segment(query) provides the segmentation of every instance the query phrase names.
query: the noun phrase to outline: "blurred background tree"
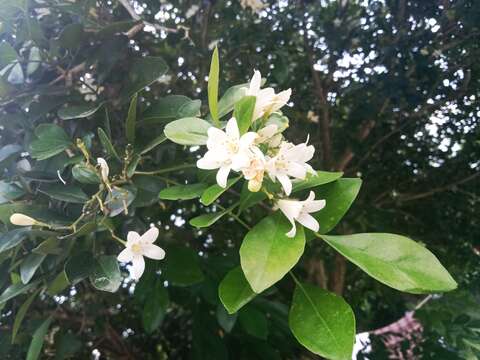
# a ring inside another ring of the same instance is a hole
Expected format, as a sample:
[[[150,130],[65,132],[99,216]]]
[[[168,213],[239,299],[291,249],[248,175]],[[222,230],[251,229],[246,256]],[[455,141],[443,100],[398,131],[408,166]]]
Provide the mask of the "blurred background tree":
[[[69,166],[66,154],[34,165],[26,152],[36,124],[53,121],[88,144],[99,125],[121,146],[124,120],[130,95],[143,88],[139,100],[142,117],[137,130],[148,141],[161,134],[166,118],[180,117],[178,108],[161,106],[166,95],[179,94],[202,100],[206,109],[206,83],[211,53],[216,44],[220,49],[222,93],[231,85],[247,82],[254,69],[259,69],[273,87],[294,90],[287,112],[290,118],[290,138],[300,142],[307,132],[318,151],[312,164],[316,169],[341,171],[365,180],[358,200],[335,231],[340,234],[370,231],[402,233],[426,244],[459,282],[459,290],[451,294],[425,297],[403,294],[378,283],[319,242],[310,242],[309,256],[302,259],[303,275],[315,284],[345,296],[356,312],[358,332],[372,331],[396,322],[412,309],[424,332],[399,350],[404,358],[473,359],[480,358],[480,269],[479,178],[480,156],[479,95],[480,83],[480,5],[478,1],[337,0],[271,1],[249,0],[209,1],[119,1],[5,0],[0,5],[0,58],[1,138],[0,161],[5,179],[24,169],[23,181],[47,182],[57,178],[57,170]],[[158,219],[166,231],[163,240],[173,247],[186,244],[191,251],[177,253],[174,261],[188,269],[187,274],[168,274],[168,264],[148,264],[146,274],[137,285],[126,280],[117,294],[102,293],[83,282],[64,290],[63,295],[35,297],[14,343],[10,343],[14,317],[27,296],[4,305],[0,322],[1,357],[8,359],[24,358],[31,339],[46,313],[54,316],[43,348],[44,358],[173,359],[259,359],[316,358],[297,345],[287,326],[287,309],[281,301],[291,296],[291,285],[284,281],[234,316],[228,316],[218,300],[216,289],[227,270],[236,264],[242,231],[235,222],[223,221],[207,233],[193,229],[186,221],[199,213],[196,201],[172,202],[157,200],[157,192],[165,186],[160,177],[157,183],[137,177],[136,209],[118,225],[124,229]],[[178,161],[193,162],[197,155],[195,148],[183,150],[174,145],[154,151],[143,167],[152,169]],[[358,358],[385,359],[394,351],[372,334],[370,343]],[[2,256],[0,286],[6,286],[11,264]],[[162,278],[154,275],[159,268],[171,282],[166,296]],[[2,203],[11,201],[11,188],[1,191]],[[196,108],[200,103],[182,98],[180,103]],[[0,219],[7,226],[6,207]],[[95,139],[90,146],[100,148]],[[247,215],[254,220],[254,209]],[[186,169],[181,178],[190,176]]]

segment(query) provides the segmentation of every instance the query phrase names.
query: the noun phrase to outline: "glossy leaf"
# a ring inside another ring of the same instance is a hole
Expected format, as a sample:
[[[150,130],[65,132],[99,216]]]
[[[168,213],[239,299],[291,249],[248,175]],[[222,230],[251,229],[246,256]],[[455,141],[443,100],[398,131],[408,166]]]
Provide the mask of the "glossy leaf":
[[[332,360],[346,360],[352,358],[352,353],[355,336],[355,318],[352,310],[348,304],[340,297],[334,294],[311,285],[302,283],[296,286],[289,314],[289,325],[296,339],[309,350],[316,354]]]
[[[261,339],[266,340],[268,335],[268,324],[267,319],[265,314],[259,310],[255,308],[250,306],[240,310],[239,315],[239,321],[246,333],[250,335]]]
[[[126,137],[130,144],[134,145],[135,141],[135,134],[137,106],[137,99],[138,95],[136,92],[132,98],[129,108],[125,126],[126,132]]]
[[[12,341],[10,342],[14,343],[17,334],[28,310],[33,301],[39,293],[41,290],[41,288],[39,288],[29,296],[25,302],[21,305],[16,314],[12,329]]]
[[[235,313],[246,304],[252,300],[256,296],[246,279],[240,266],[238,266],[227,273],[227,274],[221,282],[219,286],[219,298],[229,314]]]
[[[247,132],[251,125],[254,111],[256,102],[256,96],[247,96],[238,101],[234,106],[234,116],[237,121],[240,133],[243,134]]]
[[[218,124],[219,122],[218,100],[219,78],[219,60],[218,49],[219,48],[215,47],[212,56],[209,75],[208,80],[208,98],[210,113],[214,122]]]
[[[66,107],[62,108],[58,110],[58,116],[63,120],[82,119],[91,116],[99,110],[103,104],[93,103],[86,103],[78,105],[70,105]]]
[[[159,196],[160,199],[169,200],[188,200],[200,197],[204,191],[207,187],[207,185],[203,183],[198,183],[194,184],[179,185],[171,186],[160,191]]]
[[[0,204],[12,201],[24,195],[25,191],[16,184],[14,183],[10,183],[0,180]]]
[[[221,118],[229,113],[234,109],[234,105],[245,96],[248,84],[242,84],[240,85],[236,85],[229,88],[220,99],[218,103],[218,108],[219,118]]]
[[[113,187],[112,191],[107,196],[104,203],[108,212],[109,217],[113,217],[119,215],[120,213],[128,211],[128,206],[135,200],[137,189],[131,186],[124,186],[122,187]]]
[[[28,235],[30,230],[29,228],[18,228],[13,230],[0,234],[0,253],[1,253],[14,247],[21,243]]]
[[[83,191],[81,188],[72,185],[66,186],[62,184],[53,184],[55,185],[44,186],[38,190],[43,193],[56,200],[73,203],[82,203],[86,202],[89,198]]]
[[[157,281],[153,290],[149,294],[146,298],[145,304],[142,313],[142,319],[143,327],[148,334],[150,334],[156,330],[162,323],[165,316],[169,301],[167,289],[163,285],[163,283]]]
[[[84,252],[78,252],[68,259],[65,265],[65,273],[66,277],[70,283],[74,284],[84,279],[93,274],[97,263],[93,256],[90,252],[82,251]]]
[[[200,200],[203,204],[207,206],[211,204],[226,191],[241,179],[241,176],[237,176],[237,177],[229,179],[225,188],[224,188],[217,184],[215,184],[207,188],[203,193]]]
[[[254,291],[259,293],[268,288],[284,277],[285,274],[297,263],[304,251],[305,243],[305,238],[303,227],[299,226],[294,238],[287,237],[286,234],[291,228],[290,224],[283,215],[277,212],[274,215],[266,217],[247,233],[240,248],[240,254],[241,266],[247,280]]]
[[[352,204],[358,194],[362,183],[361,179],[355,178],[343,178],[319,187],[315,189],[316,199],[326,199],[326,206],[320,211],[312,215],[316,218],[320,225],[319,233],[325,234],[331,231],[340,221]]]
[[[34,253],[30,253],[25,259],[22,263],[20,267],[20,274],[22,283],[27,284],[31,280],[38,268],[46,257],[46,255],[42,254]]]
[[[132,60],[125,91],[129,97],[155,82],[160,77],[166,73],[168,69],[168,66],[163,59],[159,57],[146,56],[144,57],[139,57]]]
[[[341,172],[335,172],[317,171],[317,175],[308,174],[306,179],[301,181],[295,182],[293,184],[292,192],[296,192],[304,190],[309,189],[322,185],[332,182],[342,177],[343,173]]]
[[[322,239],[371,276],[383,283],[398,290],[413,293],[428,293],[454,290],[458,285],[455,281],[432,253],[423,246],[404,236],[384,233],[365,233],[351,235],[333,236],[321,235]]]
[[[72,145],[69,137],[61,127],[53,124],[40,124],[35,130],[36,139],[31,142],[30,147],[31,156],[39,160],[44,160],[60,153]]]
[[[39,359],[45,338],[45,336],[49,328],[52,321],[52,317],[49,317],[36,329],[34,333],[27,353],[26,360],[35,360]]]
[[[84,164],[77,164],[72,167],[72,175],[74,179],[83,184],[98,184],[100,183],[100,179],[96,170]]]
[[[24,284],[20,282],[15,284],[13,284],[6,288],[0,296],[0,305],[17,296],[24,293],[31,289],[37,285],[37,281],[28,284]]]
[[[224,216],[232,211],[233,207],[231,207],[231,208],[223,210],[219,212],[204,214],[201,215],[193,218],[189,221],[189,224],[198,228],[201,228],[208,227],[212,225],[219,220]]]
[[[107,154],[117,159],[118,160],[120,160],[120,157],[111,142],[109,138],[105,132],[102,128],[98,128],[97,130],[100,141]]]
[[[103,291],[112,292],[116,292],[120,286],[122,282],[122,278],[119,267],[118,262],[115,256],[107,255],[103,255],[96,259],[96,263],[90,276],[90,280],[93,286],[98,289]]]
[[[189,118],[184,118],[171,122],[165,127],[164,132],[166,137],[173,142],[182,145],[205,145],[208,137],[207,131],[213,125],[208,122],[204,120],[197,118],[191,117]]]
[[[140,152],[141,155],[145,154],[152,150],[156,147],[162,143],[167,139],[165,135],[163,134],[161,134],[161,135],[155,138],[146,145]]]
[[[157,122],[166,122],[170,120],[177,119],[184,117],[196,116],[196,114],[182,115],[181,109],[188,106],[194,101],[186,96],[180,95],[169,95],[156,101],[149,107],[145,111],[142,115],[143,121],[148,123]]]

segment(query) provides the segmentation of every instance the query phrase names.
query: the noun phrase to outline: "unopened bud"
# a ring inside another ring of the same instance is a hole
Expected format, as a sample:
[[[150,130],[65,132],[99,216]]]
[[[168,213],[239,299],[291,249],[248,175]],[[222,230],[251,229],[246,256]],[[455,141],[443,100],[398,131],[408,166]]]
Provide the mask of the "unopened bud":
[[[33,218],[23,214],[19,213],[14,213],[10,218],[10,222],[15,225],[20,226],[30,226],[34,225],[39,224],[39,222]]]

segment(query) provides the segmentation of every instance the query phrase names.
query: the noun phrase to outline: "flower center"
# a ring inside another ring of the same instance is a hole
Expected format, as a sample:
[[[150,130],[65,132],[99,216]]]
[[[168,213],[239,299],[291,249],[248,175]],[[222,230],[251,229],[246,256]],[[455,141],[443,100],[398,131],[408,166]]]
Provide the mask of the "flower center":
[[[131,247],[131,251],[136,254],[140,254],[142,251],[142,246],[139,244],[133,244]]]
[[[238,152],[238,144],[234,141],[227,141],[226,146],[228,152],[232,154],[234,154]]]

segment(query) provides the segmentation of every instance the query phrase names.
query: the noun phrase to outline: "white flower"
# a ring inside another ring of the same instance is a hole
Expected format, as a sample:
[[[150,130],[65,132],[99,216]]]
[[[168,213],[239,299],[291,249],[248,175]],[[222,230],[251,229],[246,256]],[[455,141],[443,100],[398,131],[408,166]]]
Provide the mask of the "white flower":
[[[253,12],[257,12],[265,8],[267,6],[260,0],[240,0],[240,3],[243,9],[244,8],[250,7],[252,11]]]
[[[11,223],[18,226],[30,226],[35,225],[40,223],[38,221],[33,218],[23,214],[19,213],[15,213],[11,215],[10,220]]]
[[[269,159],[266,166],[267,171],[272,181],[276,181],[278,179],[287,195],[290,195],[292,188],[292,184],[290,177],[304,180],[308,172],[316,174],[310,165],[306,164],[306,162],[312,159],[315,150],[313,146],[305,143],[294,145],[284,141],[281,145],[277,155]]]
[[[273,88],[260,89],[261,83],[261,73],[258,71],[254,71],[254,74],[251,80],[248,88],[246,94],[248,96],[256,96],[255,110],[254,108],[253,120],[259,119],[264,116],[267,116],[283,107],[288,101],[291,95],[291,89],[286,90],[276,94],[275,93]]]
[[[109,178],[108,180],[109,172],[109,167],[105,159],[101,158],[97,158],[97,164],[99,165],[100,169],[101,176],[104,183],[105,182],[107,185],[109,182]]]
[[[284,199],[277,202],[278,207],[292,224],[292,228],[286,235],[289,237],[294,237],[296,233],[296,228],[295,221],[297,221],[305,227],[317,233],[319,229],[319,222],[312,216],[310,214],[318,211],[324,208],[326,204],[326,200],[315,200],[315,192],[310,191],[308,198],[303,201]]]
[[[257,192],[260,190],[263,180],[265,169],[266,162],[265,157],[258,147],[252,146],[249,153],[249,161],[248,165],[242,168],[241,170],[246,180],[248,180],[248,189],[252,192]]]
[[[136,232],[130,231],[127,236],[126,248],[118,255],[117,260],[121,262],[132,262],[131,275],[133,279],[138,280],[143,274],[145,267],[145,262],[143,257],[145,256],[152,259],[161,260],[165,257],[165,251],[161,248],[153,244],[159,235],[159,231],[157,227],[152,227],[141,236]]]
[[[278,126],[275,124],[271,124],[266,126],[258,131],[257,130],[257,135],[258,135],[255,141],[255,144],[260,144],[265,143],[271,148],[275,148],[279,146],[281,142],[282,138],[282,134],[278,132]]]
[[[238,171],[249,164],[249,160],[248,149],[253,143],[257,135],[256,133],[248,132],[240,137],[238,126],[235,118],[231,118],[228,122],[226,126],[225,132],[220,129],[214,127],[208,128],[208,135],[207,146],[208,150],[202,158],[197,161],[197,168],[210,170],[215,169],[219,169],[216,178],[217,182],[221,187],[225,188],[227,183],[228,176],[231,170]]]

